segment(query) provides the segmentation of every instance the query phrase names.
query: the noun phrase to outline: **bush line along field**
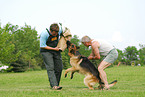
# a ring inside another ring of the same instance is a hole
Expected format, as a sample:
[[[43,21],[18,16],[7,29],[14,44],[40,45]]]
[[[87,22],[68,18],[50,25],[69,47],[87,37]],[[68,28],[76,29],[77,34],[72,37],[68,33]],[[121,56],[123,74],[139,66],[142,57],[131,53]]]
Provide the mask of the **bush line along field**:
[[[73,79],[70,79],[70,75],[69,73],[66,79],[64,76],[64,72],[63,70],[60,86],[64,87],[63,88],[61,91],[53,90],[51,90],[49,84],[47,76],[46,70],[38,71],[31,71],[20,73],[0,73],[0,97],[144,97],[145,95],[145,67],[137,66],[118,66],[120,67],[114,66],[115,67],[108,68],[105,70],[107,74],[108,78],[108,82],[110,82],[116,79],[118,80],[118,83],[109,90],[88,90],[88,88],[84,85],[83,80],[84,76],[75,72],[74,77]],[[98,85],[97,83],[96,88]]]

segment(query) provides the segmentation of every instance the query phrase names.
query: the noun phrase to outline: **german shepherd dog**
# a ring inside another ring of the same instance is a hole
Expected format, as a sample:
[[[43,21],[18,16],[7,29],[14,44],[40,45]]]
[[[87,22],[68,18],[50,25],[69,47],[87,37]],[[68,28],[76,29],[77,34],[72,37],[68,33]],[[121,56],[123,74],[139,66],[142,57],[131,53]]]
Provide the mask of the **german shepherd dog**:
[[[67,73],[70,72],[71,72],[71,79],[73,78],[73,74],[76,72],[80,72],[78,73],[85,75],[84,82],[84,83],[90,90],[94,90],[94,87],[93,86],[98,83],[99,83],[98,89],[103,89],[104,85],[103,81],[102,83],[101,81],[101,77],[100,79],[98,68],[97,70],[93,63],[91,63],[87,57],[81,55],[78,50],[80,48],[69,41],[67,41],[67,47],[69,51],[68,50],[68,54],[70,57],[70,63],[72,67],[67,69],[65,72],[65,77],[67,77]],[[114,81],[109,84],[110,87],[116,84],[117,82],[117,80]]]

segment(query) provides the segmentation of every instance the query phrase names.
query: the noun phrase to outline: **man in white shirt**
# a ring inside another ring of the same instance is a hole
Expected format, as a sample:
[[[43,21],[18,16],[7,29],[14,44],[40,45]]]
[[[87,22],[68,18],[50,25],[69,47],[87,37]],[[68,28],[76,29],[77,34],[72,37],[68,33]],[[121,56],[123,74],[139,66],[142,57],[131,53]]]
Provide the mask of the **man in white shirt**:
[[[100,41],[94,40],[87,36],[83,36],[85,37],[82,37],[81,42],[87,47],[91,46],[92,50],[92,52],[88,57],[88,59],[92,59],[93,60],[97,59],[98,60],[100,59],[100,55],[104,56],[104,58],[101,63],[100,63],[98,67],[98,72],[99,70],[101,80],[103,81],[105,85],[104,89],[107,89],[108,91],[109,87],[107,80],[107,76],[104,70],[106,68],[112,64],[118,57],[118,53],[117,51],[112,45],[105,41]]]

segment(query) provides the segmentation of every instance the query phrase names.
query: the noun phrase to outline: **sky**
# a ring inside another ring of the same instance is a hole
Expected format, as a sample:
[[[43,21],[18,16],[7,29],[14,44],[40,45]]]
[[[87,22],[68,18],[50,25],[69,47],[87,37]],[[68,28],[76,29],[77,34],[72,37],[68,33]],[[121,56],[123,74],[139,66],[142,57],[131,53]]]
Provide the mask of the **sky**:
[[[44,30],[49,27],[51,23],[57,23],[61,22],[63,26],[65,26],[69,28],[72,34],[73,35],[77,35],[80,40],[83,36],[88,35],[90,38],[95,39],[102,39],[108,41],[118,49],[123,50],[129,46],[136,46],[138,50],[140,48],[139,44],[145,44],[145,0],[0,0],[0,19],[1,27],[2,27],[8,23],[10,23],[14,25],[24,26],[26,24],[25,23],[38,31],[38,36]]]

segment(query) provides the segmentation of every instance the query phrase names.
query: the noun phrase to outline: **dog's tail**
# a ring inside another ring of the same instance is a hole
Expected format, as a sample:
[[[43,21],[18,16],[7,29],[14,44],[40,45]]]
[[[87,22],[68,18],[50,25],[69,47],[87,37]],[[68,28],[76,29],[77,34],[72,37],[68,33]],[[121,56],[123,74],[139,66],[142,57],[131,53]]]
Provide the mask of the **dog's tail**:
[[[117,80],[112,81],[114,82],[109,83],[109,88],[113,86],[117,83]]]

